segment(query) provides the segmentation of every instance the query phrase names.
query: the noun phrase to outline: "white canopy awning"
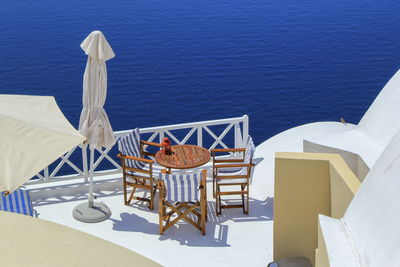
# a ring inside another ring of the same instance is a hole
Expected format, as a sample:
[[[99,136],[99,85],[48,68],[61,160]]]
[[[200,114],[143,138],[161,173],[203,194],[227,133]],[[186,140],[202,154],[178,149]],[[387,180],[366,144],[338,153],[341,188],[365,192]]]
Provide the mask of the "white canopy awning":
[[[161,265],[137,253],[102,239],[56,223],[24,215],[0,211],[0,237],[2,241],[0,244],[0,250],[3,256],[1,260],[1,266],[75,266],[132,266],[155,267]]]
[[[53,97],[49,96],[0,95],[0,192],[5,191],[13,191],[40,171],[61,156],[79,144],[85,141],[85,137],[80,134],[69,122],[64,116]]]

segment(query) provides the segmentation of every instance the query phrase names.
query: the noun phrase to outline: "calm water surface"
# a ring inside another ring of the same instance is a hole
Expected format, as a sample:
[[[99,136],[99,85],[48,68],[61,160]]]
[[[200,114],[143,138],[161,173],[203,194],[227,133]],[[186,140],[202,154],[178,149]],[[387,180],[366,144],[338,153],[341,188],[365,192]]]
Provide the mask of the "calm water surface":
[[[54,95],[69,120],[77,127],[81,109],[82,79],[87,57],[78,45],[93,29],[103,31],[117,56],[108,62],[109,88],[106,106],[114,130],[134,128],[240,116],[247,113],[250,117],[250,132],[258,144],[277,133],[294,126],[315,121],[337,120],[340,116],[356,124],[381,88],[400,66],[400,1],[342,0],[335,1],[255,0],[145,0],[59,1],[1,0],[0,5],[0,93]]]

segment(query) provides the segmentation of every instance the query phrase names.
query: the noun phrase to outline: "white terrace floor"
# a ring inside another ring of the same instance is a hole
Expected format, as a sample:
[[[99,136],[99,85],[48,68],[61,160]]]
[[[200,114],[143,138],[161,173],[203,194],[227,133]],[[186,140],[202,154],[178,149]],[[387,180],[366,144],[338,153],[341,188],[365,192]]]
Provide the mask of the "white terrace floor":
[[[113,212],[111,218],[103,222],[92,224],[81,223],[73,219],[72,211],[75,206],[87,200],[87,186],[65,182],[59,185],[51,184],[43,191],[43,186],[30,186],[35,210],[39,213],[37,217],[62,224],[102,238],[137,252],[165,266],[264,266],[272,260],[272,220],[273,198],[259,199],[251,198],[250,203],[250,215],[244,215],[241,209],[233,209],[223,210],[223,214],[216,218],[215,211],[215,201],[212,197],[212,182],[208,179],[208,206],[209,216],[206,225],[206,235],[202,236],[200,232],[192,226],[184,222],[166,231],[163,236],[159,235],[158,214],[158,203],[154,211],[148,210],[145,204],[137,202],[130,206],[123,205],[123,198],[120,178],[110,176],[106,177],[95,177],[96,181],[102,180],[95,189],[99,200],[105,202]],[[35,187],[42,188],[36,192]]]

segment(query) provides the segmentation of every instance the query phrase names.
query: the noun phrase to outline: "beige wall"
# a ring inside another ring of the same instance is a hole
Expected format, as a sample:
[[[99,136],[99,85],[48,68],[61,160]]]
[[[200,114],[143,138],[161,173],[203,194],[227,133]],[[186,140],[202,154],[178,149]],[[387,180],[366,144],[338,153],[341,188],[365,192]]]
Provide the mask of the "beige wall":
[[[278,260],[283,258],[300,256],[308,258],[314,266],[315,256],[315,251],[318,245],[318,214],[323,214],[328,216],[341,217],[358,188],[360,182],[341,157],[335,154],[307,153],[292,153],[281,152],[276,153],[275,166],[274,221],[274,260]]]
[[[353,198],[358,189],[360,185],[360,181],[346,165],[346,164],[339,156],[329,159],[330,171],[330,182],[331,204],[331,212],[330,216],[336,218],[342,218],[349,204]]]

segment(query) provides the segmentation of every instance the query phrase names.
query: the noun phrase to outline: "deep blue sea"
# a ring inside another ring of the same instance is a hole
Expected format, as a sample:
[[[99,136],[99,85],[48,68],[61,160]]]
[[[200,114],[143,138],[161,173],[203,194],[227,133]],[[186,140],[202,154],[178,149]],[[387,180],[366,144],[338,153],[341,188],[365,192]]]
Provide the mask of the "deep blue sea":
[[[1,0],[0,5],[0,94],[54,95],[69,120],[77,127],[81,110],[82,80],[87,58],[79,45],[92,30],[102,30],[117,56],[108,62],[108,98],[105,106],[114,130],[118,130],[232,117],[248,114],[250,118],[250,131],[257,144],[286,129],[302,124],[317,121],[338,120],[341,116],[350,122],[357,123],[382,87],[400,66],[400,0],[379,1],[363,0],[303,0],[164,0],[67,0],[63,1],[45,0]]]

